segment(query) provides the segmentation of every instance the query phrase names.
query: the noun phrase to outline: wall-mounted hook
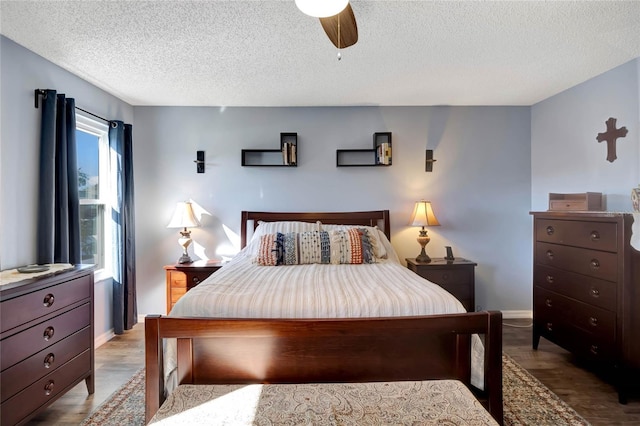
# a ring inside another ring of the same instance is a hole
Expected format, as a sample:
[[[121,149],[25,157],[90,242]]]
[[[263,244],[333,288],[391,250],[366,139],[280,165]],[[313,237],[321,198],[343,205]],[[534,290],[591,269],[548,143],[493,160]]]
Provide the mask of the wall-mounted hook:
[[[204,173],[205,171],[205,151],[197,151],[197,159],[193,161],[196,163],[197,167],[197,173]]]
[[[426,150],[425,170],[427,172],[432,172],[433,170],[433,163],[437,160],[433,158],[433,150]]]

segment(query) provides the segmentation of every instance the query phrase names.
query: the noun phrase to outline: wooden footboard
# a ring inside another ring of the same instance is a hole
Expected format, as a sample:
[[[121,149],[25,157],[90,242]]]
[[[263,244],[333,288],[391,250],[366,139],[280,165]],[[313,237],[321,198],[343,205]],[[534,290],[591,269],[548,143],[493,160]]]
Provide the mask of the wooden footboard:
[[[502,315],[499,311],[470,313],[414,317],[327,319],[241,319],[175,318],[150,315],[145,318],[146,418],[148,423],[164,400],[163,338],[177,338],[178,356],[178,380],[180,384],[281,383],[360,382],[445,379],[458,379],[470,387],[471,355],[471,334],[484,335],[485,353],[484,391],[481,399],[492,416],[502,425]]]

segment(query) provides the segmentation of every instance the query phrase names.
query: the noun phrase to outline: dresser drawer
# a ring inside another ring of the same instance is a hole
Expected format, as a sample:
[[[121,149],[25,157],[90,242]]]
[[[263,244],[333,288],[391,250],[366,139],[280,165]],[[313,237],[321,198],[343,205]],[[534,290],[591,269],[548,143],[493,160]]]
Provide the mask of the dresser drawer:
[[[570,323],[571,325],[599,338],[602,343],[613,345],[616,340],[616,317],[614,312],[606,310],[572,299],[563,296],[559,294],[542,289],[538,287],[534,287],[534,316],[542,321],[559,324],[564,323]]]
[[[85,276],[62,283],[11,299],[2,302],[0,312],[0,331],[4,332],[22,324],[41,317],[64,308],[75,303],[91,297],[92,285],[93,280],[91,276],[85,274]]]
[[[0,387],[1,399],[2,402],[42,377],[58,368],[91,347],[91,343],[92,335],[90,327],[86,327],[78,332],[43,350],[8,369],[2,371],[2,386]]]
[[[619,356],[615,345],[610,342],[608,338],[602,338],[596,335],[591,334],[574,327],[569,323],[560,319],[560,320],[536,318],[534,325],[539,333],[550,341],[564,348],[579,357],[593,361],[611,362]]]
[[[617,297],[616,283],[565,271],[561,269],[540,265],[534,265],[534,285],[550,290],[598,307],[611,311],[615,311],[617,307]]]
[[[535,219],[535,240],[539,241],[579,247],[596,250],[600,250],[613,252],[617,252],[617,224],[613,222],[606,222],[567,220],[541,219]]]
[[[92,310],[90,302],[78,307],[49,320],[42,322],[16,334],[4,339],[0,343],[0,352],[2,357],[0,361],[1,367],[3,371],[26,358],[64,339],[74,333],[90,325]]]
[[[66,391],[68,387],[80,381],[91,373],[91,354],[89,349],[66,364],[37,381],[13,397],[2,403],[0,407],[1,415],[0,425],[13,425],[28,417],[33,412],[44,405],[55,399],[57,395]]]
[[[608,252],[591,250],[555,244],[537,242],[535,246],[535,261],[537,265],[545,265],[585,275],[610,281],[618,281],[618,259],[617,254]]]

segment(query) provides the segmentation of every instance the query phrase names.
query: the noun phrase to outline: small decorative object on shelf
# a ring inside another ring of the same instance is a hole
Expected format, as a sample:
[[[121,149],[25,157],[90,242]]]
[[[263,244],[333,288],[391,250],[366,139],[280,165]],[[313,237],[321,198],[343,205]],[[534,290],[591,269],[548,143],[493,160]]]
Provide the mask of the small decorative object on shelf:
[[[384,132],[382,133],[374,133],[373,139],[374,147],[376,150],[376,165],[391,165],[392,156],[391,153],[391,132]]]
[[[297,141],[297,133],[280,133],[280,149],[241,149],[241,166],[247,166],[274,167],[297,167],[297,158],[298,154]]]
[[[378,132],[373,134],[373,149],[340,149],[336,150],[336,167],[360,167],[383,166],[388,166],[392,165],[392,132]]]

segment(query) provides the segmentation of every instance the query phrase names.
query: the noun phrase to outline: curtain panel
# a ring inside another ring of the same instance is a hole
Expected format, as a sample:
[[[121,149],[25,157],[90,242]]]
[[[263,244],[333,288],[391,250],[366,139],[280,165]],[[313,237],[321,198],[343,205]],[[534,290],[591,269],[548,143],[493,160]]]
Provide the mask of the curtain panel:
[[[76,123],[74,98],[66,98],[64,94],[57,94],[55,90],[45,90],[42,96],[42,111],[40,141],[40,149],[39,202],[37,232],[37,264],[60,263],[76,264],[81,263],[78,179],[75,133]]]
[[[132,125],[126,124],[121,121],[110,121],[109,133],[111,191],[110,208],[111,212],[113,277],[113,311],[114,333],[120,334],[134,326],[137,322],[136,287],[134,208],[134,193],[132,143]]]

